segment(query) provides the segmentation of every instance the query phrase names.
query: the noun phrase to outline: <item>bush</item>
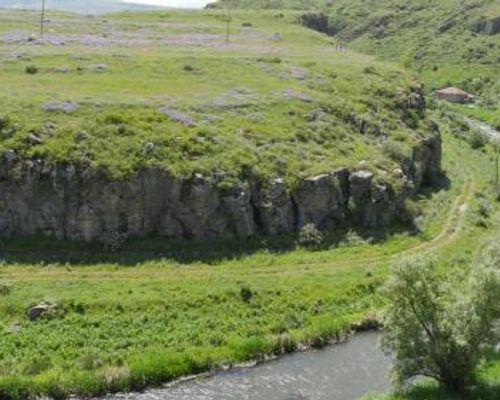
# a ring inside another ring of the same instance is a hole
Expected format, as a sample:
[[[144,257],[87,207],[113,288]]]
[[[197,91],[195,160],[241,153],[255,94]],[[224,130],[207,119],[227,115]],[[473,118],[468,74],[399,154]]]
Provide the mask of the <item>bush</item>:
[[[8,117],[6,116],[0,115],[0,133],[2,133],[2,131],[8,128],[10,124],[10,121]]]
[[[498,342],[498,333],[496,329],[500,320],[500,276],[499,272],[500,260],[497,251],[489,253],[481,265],[476,265],[463,271],[456,270],[447,275],[441,275],[438,271],[438,267],[433,259],[406,259],[395,266],[387,288],[387,297],[391,301],[385,311],[383,323],[385,330],[383,341],[383,347],[394,355],[393,379],[400,385],[414,378],[423,376],[435,379],[451,392],[463,392],[474,380],[474,372],[481,360],[491,352]]]
[[[11,286],[6,284],[0,283],[0,296],[6,296],[10,294],[12,289],[12,287]]]
[[[38,73],[38,67],[34,65],[29,65],[25,67],[25,72],[28,74],[33,75]]]
[[[364,68],[363,71],[365,74],[369,74],[376,75],[377,73],[377,71],[375,67],[373,66],[368,66]]]
[[[382,145],[382,150],[383,154],[384,154],[391,159],[399,163],[403,162],[407,157],[406,156],[403,147],[398,143],[393,140],[387,139]]]
[[[298,241],[301,246],[308,247],[318,247],[322,245],[324,239],[323,235],[321,231],[317,229],[315,224],[307,224],[301,228]]]
[[[186,72],[193,72],[197,69],[195,67],[189,64],[186,64],[183,66],[183,70]]]
[[[475,130],[474,130],[467,136],[467,141],[472,149],[479,149],[484,147],[489,141],[489,139],[487,135],[479,131]]]
[[[491,213],[491,206],[487,200],[485,199],[481,199],[478,201],[477,208],[477,212],[479,215],[480,216],[484,218],[489,218]]]
[[[252,290],[248,287],[242,287],[240,291],[240,296],[242,300],[246,303],[249,303],[251,300],[253,296],[253,294]]]
[[[110,252],[115,253],[122,249],[127,239],[127,234],[116,230],[106,230],[101,236],[99,240],[105,250]]]
[[[278,64],[282,63],[282,59],[279,57],[260,57],[256,59],[259,62],[273,64]]]

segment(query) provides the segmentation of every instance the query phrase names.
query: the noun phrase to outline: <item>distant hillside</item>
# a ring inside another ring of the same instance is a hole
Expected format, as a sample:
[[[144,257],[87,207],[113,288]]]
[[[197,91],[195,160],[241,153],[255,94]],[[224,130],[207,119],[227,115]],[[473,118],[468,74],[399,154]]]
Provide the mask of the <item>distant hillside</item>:
[[[481,111],[483,119],[494,120],[499,111],[500,94],[500,0],[414,0],[410,2],[403,0],[337,0],[333,1],[313,0],[236,0],[231,2],[237,7],[253,7],[291,9],[297,14],[297,20],[318,31],[332,35],[349,47],[359,51],[401,63],[404,67],[418,70],[427,84],[429,92],[439,87],[450,85],[458,86],[482,96],[482,100],[487,107]],[[229,0],[221,0],[213,7],[226,7]]]
[[[87,12],[94,13],[120,11],[127,10],[154,9],[158,7],[126,3],[119,0],[47,0],[47,5],[48,9],[53,9],[77,12]],[[40,8],[41,0],[0,0],[0,8],[34,9]]]

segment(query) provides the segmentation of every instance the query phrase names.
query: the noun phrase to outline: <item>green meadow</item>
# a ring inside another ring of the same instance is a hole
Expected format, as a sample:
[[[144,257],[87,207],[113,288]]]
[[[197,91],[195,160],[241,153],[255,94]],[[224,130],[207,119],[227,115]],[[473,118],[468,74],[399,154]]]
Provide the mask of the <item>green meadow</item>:
[[[377,134],[362,138],[356,125],[345,121],[356,119],[367,121],[369,128],[388,136],[403,154],[408,154],[412,145],[425,134],[425,122],[397,108],[397,90],[409,91],[419,82],[414,76],[393,65],[354,52],[336,53],[331,39],[297,24],[295,12],[238,11],[233,14],[229,37],[226,37],[225,11],[208,10],[196,12],[181,11],[128,13],[88,17],[53,12],[43,46],[26,40],[37,30],[36,14],[25,12],[6,12],[1,15],[0,34],[6,39],[1,48],[0,100],[3,104],[0,147],[31,157],[41,157],[50,162],[75,162],[102,169],[114,177],[126,176],[145,166],[157,166],[179,176],[222,171],[233,181],[249,168],[259,177],[282,176],[291,183],[298,178],[324,172],[340,166],[352,166],[363,160],[374,169],[389,170],[397,165],[384,153]]]
[[[478,204],[485,198],[490,199],[491,162],[487,153],[473,150],[463,141],[446,133],[445,166],[451,180],[448,188],[431,192],[414,202],[424,210],[420,231],[413,233],[351,233],[341,242],[333,240],[317,251],[300,248],[293,238],[254,238],[245,243],[234,241],[208,241],[196,243],[178,243],[157,239],[131,241],[121,253],[114,255],[106,254],[91,245],[57,242],[41,239],[12,239],[1,242],[5,258],[0,267],[1,294],[0,313],[4,333],[0,338],[0,393],[2,398],[22,399],[37,394],[47,394],[60,399],[69,393],[93,395],[110,391],[140,389],[182,376],[241,362],[294,351],[301,346],[320,347],[347,334],[352,324],[379,312],[385,301],[380,291],[391,263],[403,254],[437,252],[445,265],[457,265],[471,259],[500,223],[500,216],[494,207],[486,220],[478,213]],[[24,314],[27,308],[44,300],[57,305],[53,310],[36,321],[29,321]]]
[[[130,12],[89,16],[50,11],[44,42],[37,42],[37,13],[1,10],[0,28],[0,151],[12,149],[24,157],[42,158],[53,163],[82,163],[105,171],[113,178],[125,177],[145,167],[162,167],[178,177],[223,171],[231,182],[249,173],[262,177],[284,176],[291,186],[299,179],[340,167],[363,166],[389,175],[399,163],[381,144],[380,131],[399,155],[407,155],[415,143],[427,134],[427,121],[437,121],[443,135],[443,182],[407,200],[417,226],[395,226],[388,230],[327,232],[322,246],[314,250],[299,246],[297,236],[253,237],[246,239],[179,240],[158,238],[130,239],[119,253],[107,253],[97,244],[60,241],[42,237],[0,239],[0,399],[15,400],[46,396],[62,400],[70,394],[90,396],[119,391],[140,390],[182,377],[311,347],[321,347],[347,337],[355,324],[378,315],[386,302],[382,289],[392,263],[405,255],[436,253],[444,268],[463,265],[476,257],[500,227],[500,210],[492,184],[495,156],[489,144],[474,150],[456,115],[467,115],[495,124],[498,118],[498,39],[460,31],[461,22],[431,43],[423,55],[419,33],[438,22],[456,2],[440,1],[438,11],[413,10],[427,25],[417,24],[402,35],[394,34],[410,16],[409,10],[392,8],[394,1],[324,3],[316,8],[335,18],[344,13],[349,24],[358,24],[373,9],[404,16],[404,21],[392,16],[384,36],[375,40],[369,29],[351,40],[324,35],[298,24],[304,2],[290,3],[290,9],[233,10],[227,36],[227,10]],[[445,84],[474,84],[482,101],[473,108],[465,106],[445,107],[429,98],[427,117],[399,109],[396,93],[409,94],[424,79],[428,94]],[[487,49],[479,61],[456,65],[469,53],[466,49],[438,63],[438,53],[457,37]],[[491,360],[478,371],[486,386],[478,390],[477,398],[496,398],[490,389],[500,377],[498,364]],[[438,387],[424,384],[410,393],[380,398],[418,400],[442,398]],[[25,311],[44,301],[54,306],[38,320],[30,321]],[[352,119],[366,121],[369,134],[362,135]],[[496,2],[486,2],[480,13],[497,13]],[[341,43],[348,46],[344,52],[335,48]]]

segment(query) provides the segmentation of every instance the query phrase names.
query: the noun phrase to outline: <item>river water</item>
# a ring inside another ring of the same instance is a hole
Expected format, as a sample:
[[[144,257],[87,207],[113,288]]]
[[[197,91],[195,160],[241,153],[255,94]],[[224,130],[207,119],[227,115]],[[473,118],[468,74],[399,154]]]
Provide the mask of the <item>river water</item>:
[[[105,400],[355,400],[370,392],[387,391],[390,387],[388,376],[390,367],[390,359],[384,355],[378,347],[378,333],[366,333],[354,337],[345,343],[329,347],[323,350],[314,350],[291,355],[251,368],[242,368],[219,373],[212,376],[178,384],[168,388],[148,391],[142,394],[125,394],[109,396]]]

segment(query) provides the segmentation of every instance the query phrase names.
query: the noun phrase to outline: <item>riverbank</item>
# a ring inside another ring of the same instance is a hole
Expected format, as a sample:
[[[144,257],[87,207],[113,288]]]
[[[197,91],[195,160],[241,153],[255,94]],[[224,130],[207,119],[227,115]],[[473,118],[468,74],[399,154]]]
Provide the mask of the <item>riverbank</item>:
[[[465,400],[498,400],[500,391],[500,361],[498,361],[498,353],[495,359],[486,362],[479,368],[478,375],[478,382],[476,386],[472,388],[464,395],[460,396],[451,394],[438,386],[435,382],[429,381],[414,385],[410,389],[394,394],[370,394],[365,396],[360,400]]]
[[[261,359],[268,355],[292,352],[301,345],[320,346],[348,331],[352,323],[380,309],[385,302],[380,290],[391,262],[407,254],[438,251],[445,262],[455,263],[472,257],[480,244],[499,224],[494,207],[488,219],[478,225],[477,202],[488,193],[490,162],[481,151],[472,151],[468,145],[445,132],[444,163],[450,182],[448,188],[428,193],[414,204],[426,211],[420,219],[420,232],[416,234],[394,232],[371,241],[352,233],[316,252],[301,248],[288,239],[256,239],[249,241],[191,243],[145,240],[130,243],[119,254],[106,254],[93,247],[43,241],[36,245],[28,240],[6,240],[2,245],[0,322],[5,335],[1,335],[0,392],[2,399],[24,399],[36,394],[47,394],[60,399],[70,393],[88,396],[119,391],[140,390],[150,386],[158,386],[181,376],[202,372],[228,364]],[[24,317],[26,309],[43,301],[54,304],[52,311],[33,322]]]
[[[108,396],[103,400],[192,400],[213,399],[240,400],[243,392],[246,400],[307,398],[313,400],[354,400],[364,393],[385,390],[390,387],[388,377],[390,361],[378,348],[378,333],[372,332],[354,336],[347,342],[321,350],[317,350],[286,356],[251,368],[235,369],[214,375],[172,385],[162,389],[148,391],[142,394],[135,393]]]

